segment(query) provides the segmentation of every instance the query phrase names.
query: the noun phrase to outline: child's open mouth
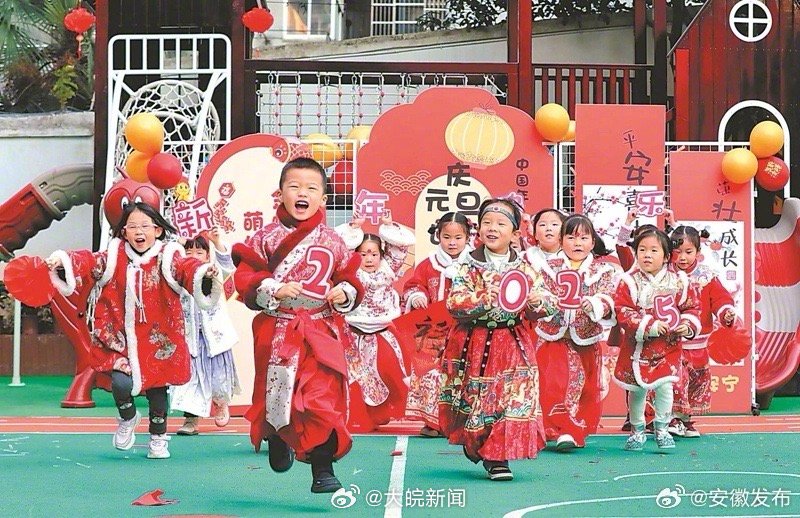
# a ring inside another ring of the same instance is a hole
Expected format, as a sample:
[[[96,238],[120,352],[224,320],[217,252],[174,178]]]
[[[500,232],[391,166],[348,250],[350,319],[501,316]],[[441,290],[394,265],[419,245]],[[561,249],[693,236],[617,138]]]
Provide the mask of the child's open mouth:
[[[309,208],[309,205],[307,201],[304,201],[300,200],[295,203],[295,208],[299,210],[304,210]]]

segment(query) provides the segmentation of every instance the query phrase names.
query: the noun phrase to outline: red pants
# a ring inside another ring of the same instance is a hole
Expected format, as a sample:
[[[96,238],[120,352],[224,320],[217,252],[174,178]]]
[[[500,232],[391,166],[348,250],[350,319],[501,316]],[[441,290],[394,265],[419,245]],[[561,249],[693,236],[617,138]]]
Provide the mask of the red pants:
[[[584,446],[586,436],[597,431],[602,411],[601,388],[602,358],[600,345],[577,346],[567,339],[554,342],[541,342],[537,351],[537,358],[540,374],[540,400],[543,414],[545,431],[548,440],[554,440],[563,434],[569,434],[574,438],[578,446]]]

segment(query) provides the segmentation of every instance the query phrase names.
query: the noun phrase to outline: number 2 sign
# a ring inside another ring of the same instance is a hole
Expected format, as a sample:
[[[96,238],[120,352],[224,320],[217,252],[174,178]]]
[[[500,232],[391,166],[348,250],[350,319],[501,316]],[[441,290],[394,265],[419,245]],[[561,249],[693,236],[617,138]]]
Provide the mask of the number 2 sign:
[[[530,282],[527,276],[519,270],[510,270],[501,278],[498,299],[499,306],[505,311],[511,313],[517,313],[525,306],[530,288]]]
[[[333,254],[329,249],[318,246],[310,246],[307,250],[305,257],[305,261],[315,268],[310,278],[301,282],[302,289],[302,293],[312,298],[319,299],[324,299],[330,287],[329,282],[334,266],[334,259]]]
[[[572,270],[561,270],[556,275],[556,282],[558,289],[558,299],[559,307],[563,309],[577,309],[581,307],[581,303],[580,290],[582,282],[581,275],[578,271]]]

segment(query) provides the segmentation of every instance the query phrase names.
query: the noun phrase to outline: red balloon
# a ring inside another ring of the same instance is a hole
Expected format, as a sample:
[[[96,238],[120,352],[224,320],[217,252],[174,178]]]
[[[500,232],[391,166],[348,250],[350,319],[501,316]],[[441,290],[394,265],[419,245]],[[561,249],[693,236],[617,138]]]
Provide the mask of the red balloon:
[[[738,317],[732,327],[721,326],[712,332],[708,341],[708,351],[709,355],[716,363],[725,365],[735,363],[743,359],[751,352],[752,342],[750,331],[746,329],[742,321]]]
[[[103,207],[104,213],[109,223],[112,227],[116,227],[120,222],[124,206],[131,202],[143,202],[157,210],[160,210],[161,202],[161,192],[155,187],[148,183],[143,184],[134,180],[129,178],[125,178],[112,186],[105,195],[103,201]]]
[[[242,19],[243,24],[251,31],[261,33],[265,32],[273,25],[274,19],[270,11],[267,9],[259,7],[255,7],[243,14]]]
[[[25,305],[34,307],[46,305],[51,301],[56,291],[51,279],[48,267],[41,258],[33,256],[20,256],[10,261],[4,269],[4,281],[7,289],[10,294]]]
[[[352,194],[353,192],[353,173],[354,169],[353,162],[348,160],[342,160],[335,163],[331,174],[328,180],[332,192],[339,195]]]
[[[160,189],[169,189],[175,187],[180,181],[183,176],[183,169],[181,161],[174,155],[167,153],[158,153],[151,158],[147,167],[147,172],[148,178],[153,185]]]
[[[758,185],[768,191],[777,191],[783,189],[789,180],[789,169],[783,160],[774,156],[758,159],[758,169],[755,178]]]

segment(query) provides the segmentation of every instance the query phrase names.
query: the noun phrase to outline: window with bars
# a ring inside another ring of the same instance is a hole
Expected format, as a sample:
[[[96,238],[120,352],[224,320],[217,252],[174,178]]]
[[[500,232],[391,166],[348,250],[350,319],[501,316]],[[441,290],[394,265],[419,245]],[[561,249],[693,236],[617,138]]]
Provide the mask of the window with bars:
[[[446,11],[446,0],[372,0],[371,5],[372,18],[371,23],[371,35],[392,35],[413,33],[421,31],[416,21],[426,13],[438,14],[441,19]]]

